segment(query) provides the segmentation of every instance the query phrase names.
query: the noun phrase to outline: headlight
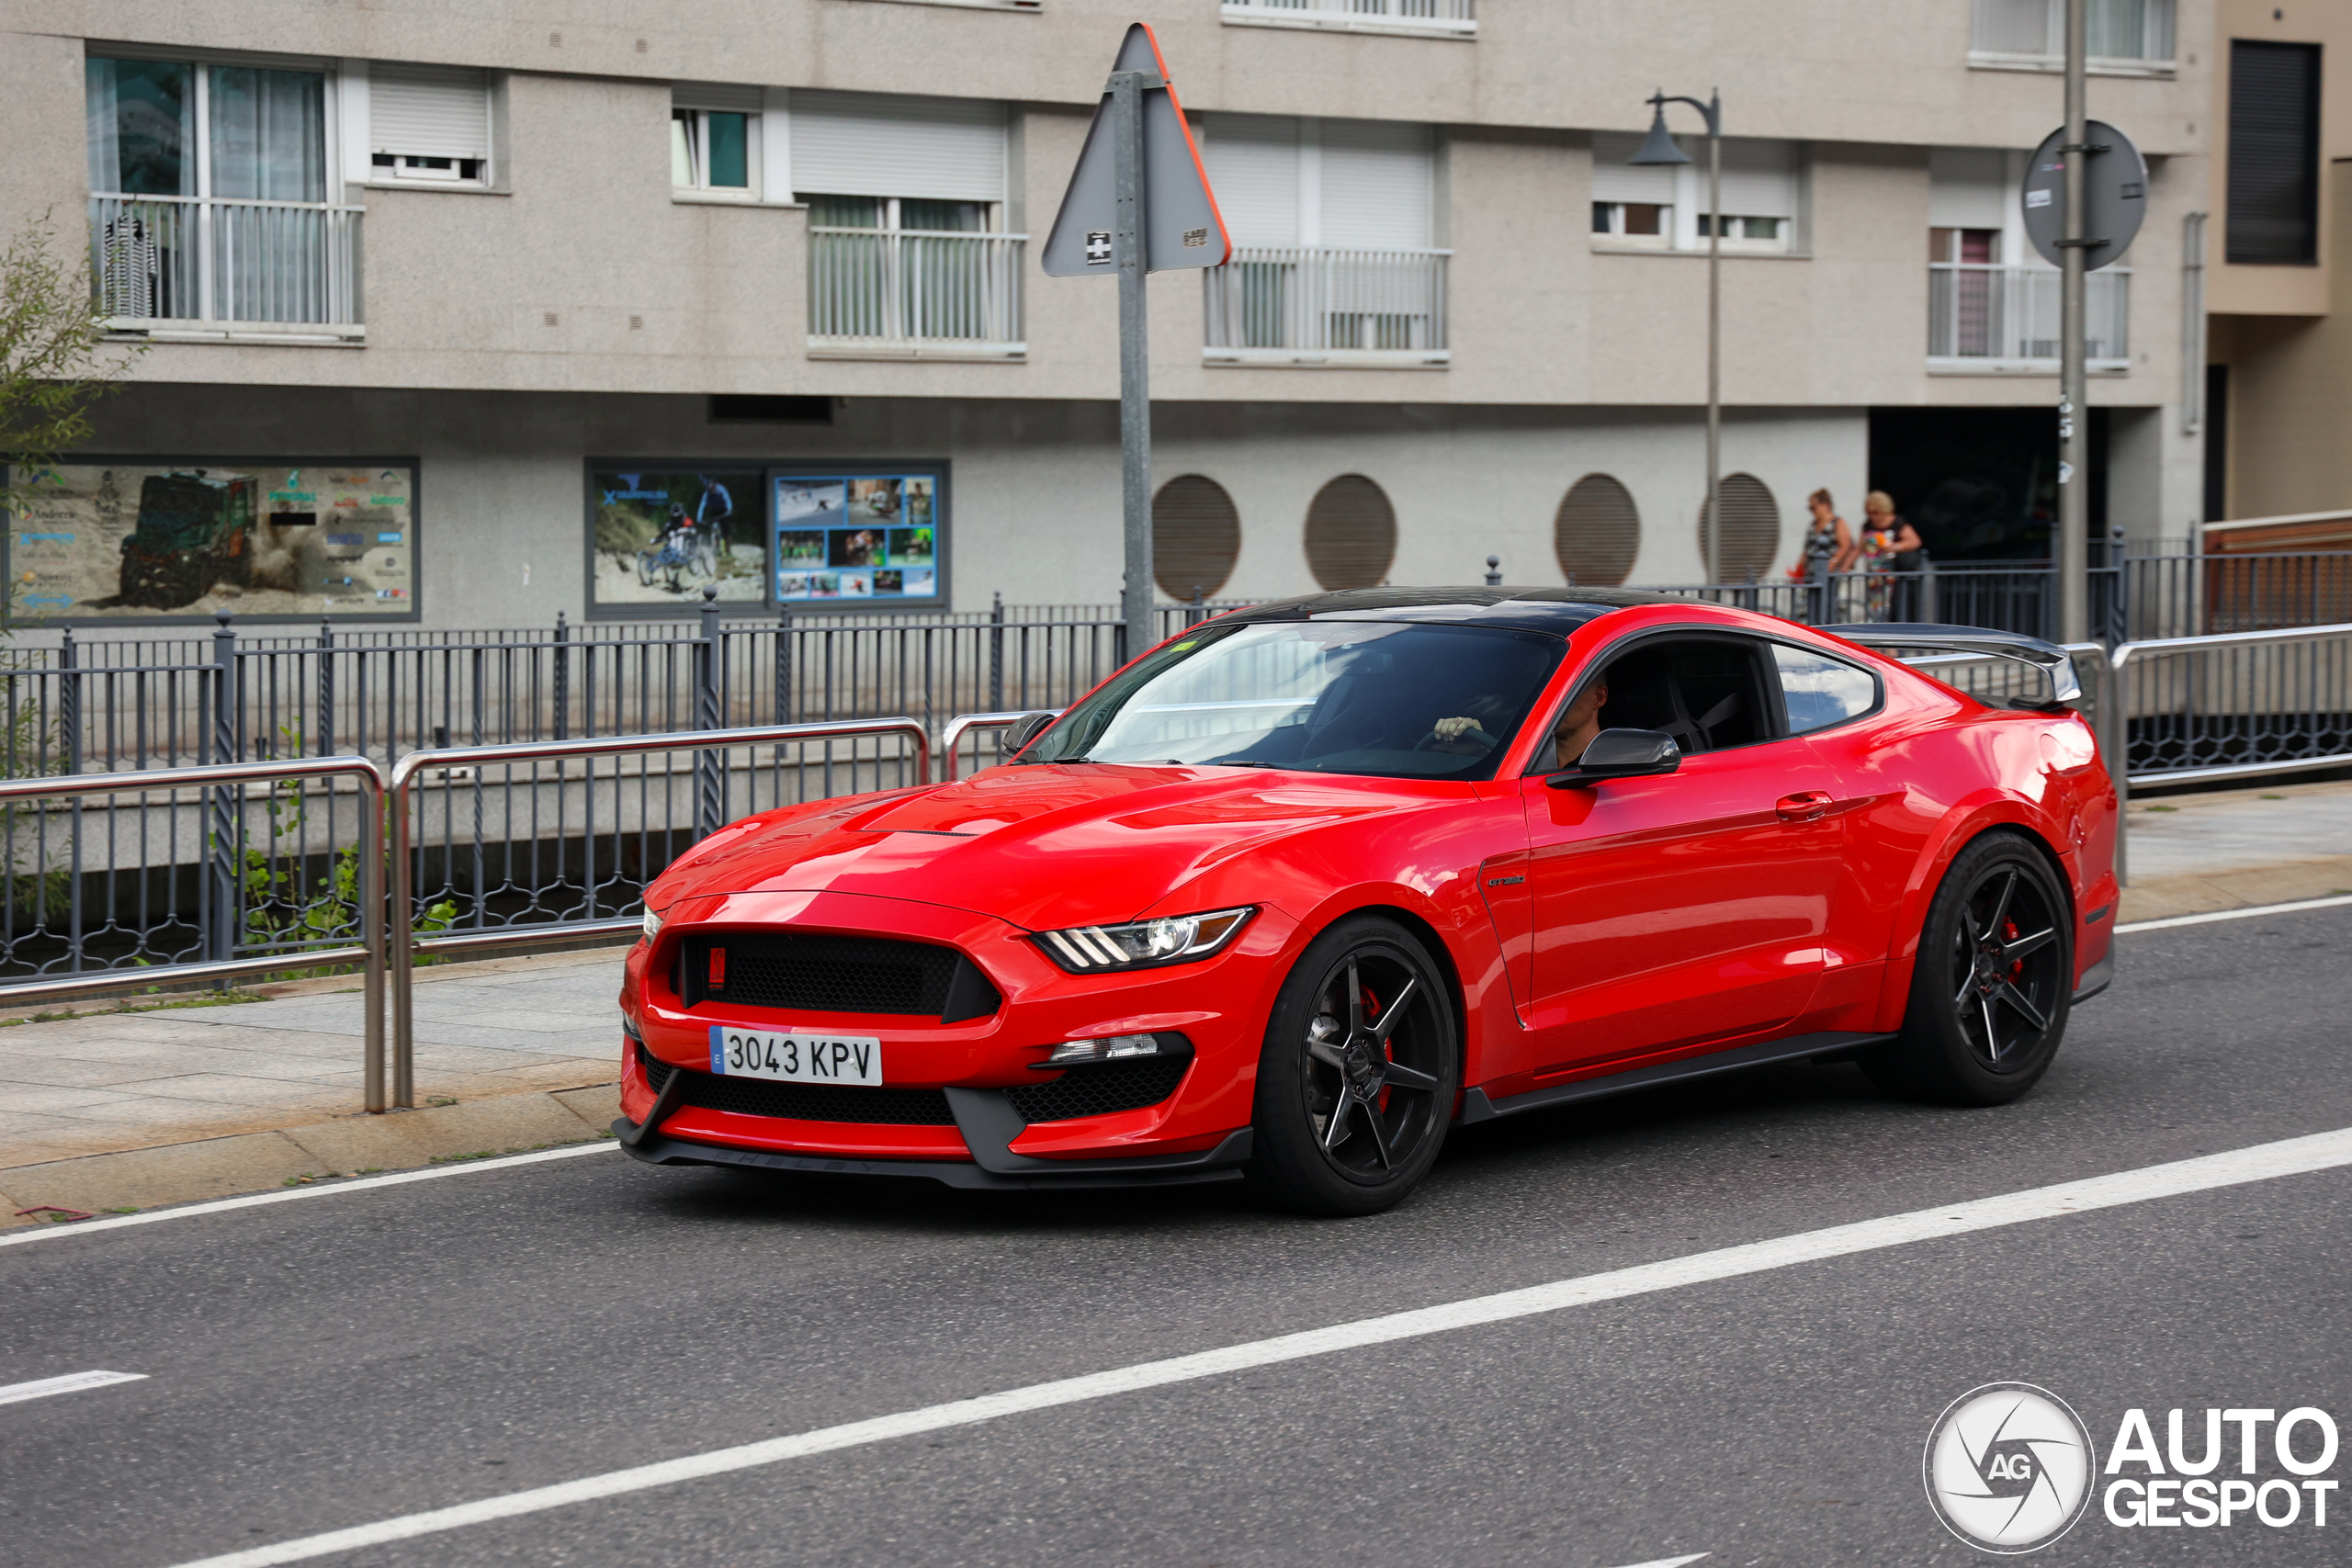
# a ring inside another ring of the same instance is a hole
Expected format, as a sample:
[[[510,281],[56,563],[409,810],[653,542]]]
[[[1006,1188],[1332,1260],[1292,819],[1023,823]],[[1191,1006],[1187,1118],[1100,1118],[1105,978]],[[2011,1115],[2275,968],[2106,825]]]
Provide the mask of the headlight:
[[[642,940],[649,944],[655,939],[663,923],[662,915],[649,908],[644,911],[642,919]]]
[[[1253,906],[1217,911],[1151,919],[1125,925],[1081,927],[1039,933],[1030,938],[1062,969],[1076,974],[1129,970],[1193,961],[1211,955],[1231,941],[1255,911]]]

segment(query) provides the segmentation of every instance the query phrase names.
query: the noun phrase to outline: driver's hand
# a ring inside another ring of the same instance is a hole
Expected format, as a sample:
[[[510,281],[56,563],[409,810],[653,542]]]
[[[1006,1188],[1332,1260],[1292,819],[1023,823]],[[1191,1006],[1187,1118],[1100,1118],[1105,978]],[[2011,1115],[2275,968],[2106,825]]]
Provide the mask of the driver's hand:
[[[1476,721],[1473,718],[1465,716],[1451,716],[1438,720],[1433,727],[1433,732],[1441,741],[1452,741],[1459,739],[1467,732],[1477,728]]]

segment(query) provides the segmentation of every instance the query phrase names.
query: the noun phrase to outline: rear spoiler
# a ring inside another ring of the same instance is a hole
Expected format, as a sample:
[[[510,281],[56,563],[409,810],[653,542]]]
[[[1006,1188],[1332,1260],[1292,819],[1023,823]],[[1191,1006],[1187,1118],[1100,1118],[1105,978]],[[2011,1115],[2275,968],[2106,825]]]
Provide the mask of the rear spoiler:
[[[1992,657],[2026,664],[2038,670],[2051,682],[2051,694],[2046,703],[2012,699],[2012,706],[2054,709],[2081,700],[2083,687],[2071,654],[2058,644],[2018,634],[1983,628],[1925,623],[1870,623],[1820,628],[1831,634],[1915,665],[1972,661]],[[1902,658],[1897,649],[1927,649],[1926,658]]]

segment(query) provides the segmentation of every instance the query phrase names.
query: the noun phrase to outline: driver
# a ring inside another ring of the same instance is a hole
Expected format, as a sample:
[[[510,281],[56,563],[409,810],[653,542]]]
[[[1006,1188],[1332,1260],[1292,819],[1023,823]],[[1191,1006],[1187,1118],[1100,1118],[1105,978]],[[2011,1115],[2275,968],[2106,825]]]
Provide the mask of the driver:
[[[657,535],[656,545],[666,545],[673,538],[690,537],[695,530],[695,522],[688,516],[683,503],[672,502],[668,514]]]
[[[1599,711],[1609,700],[1608,682],[1604,679],[1593,682],[1564,711],[1555,729],[1555,767],[1569,767],[1600,732]],[[1430,750],[1451,754],[1481,755],[1498,744],[1498,739],[1487,733],[1473,716],[1451,716],[1438,720],[1433,727],[1435,740]]]

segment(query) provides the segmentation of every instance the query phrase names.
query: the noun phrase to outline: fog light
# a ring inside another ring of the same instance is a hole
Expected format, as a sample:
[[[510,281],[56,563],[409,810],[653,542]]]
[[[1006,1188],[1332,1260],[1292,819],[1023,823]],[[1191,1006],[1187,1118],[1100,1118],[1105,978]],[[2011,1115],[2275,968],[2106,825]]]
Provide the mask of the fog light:
[[[1065,1042],[1056,1046],[1048,1059],[1032,1066],[1043,1069],[1055,1069],[1114,1060],[1162,1055],[1159,1037],[1148,1032]]]

